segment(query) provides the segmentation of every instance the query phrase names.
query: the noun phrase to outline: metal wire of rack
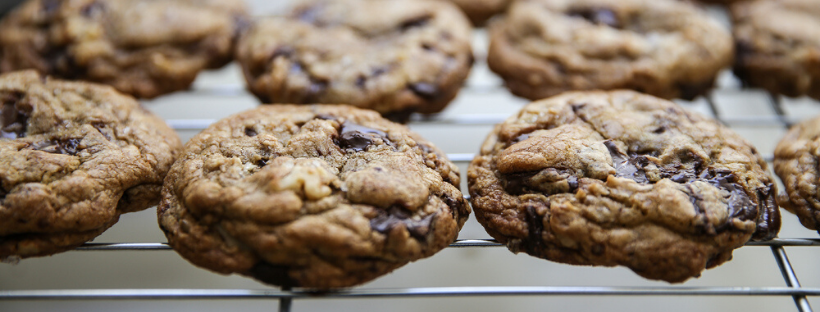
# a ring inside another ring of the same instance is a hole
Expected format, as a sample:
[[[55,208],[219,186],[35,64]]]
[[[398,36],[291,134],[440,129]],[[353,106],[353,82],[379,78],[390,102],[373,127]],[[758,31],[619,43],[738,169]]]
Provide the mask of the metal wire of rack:
[[[820,246],[820,239],[801,238],[779,239],[763,242],[749,242],[747,246],[769,247],[785,283],[786,287],[685,287],[671,286],[659,288],[655,287],[525,287],[519,286],[499,287],[424,287],[385,289],[355,289],[323,293],[289,289],[275,290],[241,289],[90,289],[68,290],[0,290],[0,300],[164,300],[195,299],[263,299],[279,301],[279,311],[286,312],[291,311],[294,300],[385,298],[509,296],[781,296],[792,297],[798,311],[805,312],[813,311],[807,297],[820,295],[820,288],[801,287],[797,274],[793,268],[784,247],[795,246]],[[720,121],[729,125],[780,125],[787,128],[796,122],[785,114],[780,97],[772,95],[768,98],[775,115],[771,117],[722,117],[711,95],[705,98],[711,113]],[[442,118],[433,116],[414,116],[412,124],[451,125],[455,124],[482,125],[491,125],[501,121],[508,116],[498,115],[460,115]],[[142,252],[149,251],[170,251],[170,247],[164,243],[87,243],[75,251],[111,252],[120,251]],[[469,239],[455,241],[449,248],[474,248],[503,247],[503,245],[491,239]],[[194,120],[167,120],[176,130],[200,130],[212,123],[212,119]],[[451,160],[457,163],[466,163],[472,160],[473,153],[447,154]],[[226,90],[200,90],[200,92],[226,93]],[[483,92],[480,88],[472,92]],[[770,154],[766,160],[772,160]]]

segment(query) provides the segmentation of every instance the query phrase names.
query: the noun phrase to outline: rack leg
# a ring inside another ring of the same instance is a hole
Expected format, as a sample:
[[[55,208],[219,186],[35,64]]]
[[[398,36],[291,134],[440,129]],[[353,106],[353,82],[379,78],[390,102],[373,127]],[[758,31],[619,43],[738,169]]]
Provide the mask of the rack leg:
[[[795,288],[800,288],[801,286],[797,277],[791,265],[787,255],[783,247],[781,246],[771,246],[771,249],[774,255],[776,261],[786,282],[787,286]],[[813,311],[805,295],[794,295],[793,298],[797,307],[798,311],[803,312],[813,312]]]
[[[714,118],[720,122],[721,124],[726,125],[726,124],[720,117],[720,113],[714,100],[713,94],[714,93],[710,92],[706,94],[705,93],[704,97]]]
[[[279,312],[290,312],[291,310],[292,302],[292,298],[289,297],[279,298]],[[292,289],[289,287],[282,287],[282,291],[289,291]]]
[[[783,124],[786,129],[789,129],[793,124],[788,118],[782,106],[782,101],[779,95],[773,93],[769,93],[769,97],[771,106],[777,116],[778,120]]]

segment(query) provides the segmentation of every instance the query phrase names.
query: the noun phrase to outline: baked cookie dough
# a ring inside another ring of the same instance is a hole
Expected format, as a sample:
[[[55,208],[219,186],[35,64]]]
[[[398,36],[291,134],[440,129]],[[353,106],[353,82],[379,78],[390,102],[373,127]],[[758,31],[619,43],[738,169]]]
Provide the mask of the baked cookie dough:
[[[675,283],[699,276],[704,269],[711,268],[731,259],[732,250],[750,241],[768,240],[776,236],[781,228],[774,181],[767,173],[765,162],[752,146],[737,134],[713,120],[685,110],[671,102],[630,91],[568,93],[529,104],[522,111],[496,126],[469,167],[468,178],[471,201],[478,220],[490,235],[514,252],[524,252],[537,257],[575,265],[626,266],[643,277]]]
[[[571,90],[611,89],[631,89],[669,99],[674,98],[693,99],[711,90],[718,72],[731,64],[733,54],[731,36],[726,29],[693,4],[675,0],[521,0],[511,5],[506,17],[489,26],[490,44],[488,59],[490,68],[504,79],[507,86],[514,94],[533,100],[541,99]]]
[[[66,82],[43,77],[31,70],[0,75],[0,98],[2,117],[0,132],[0,196],[0,259],[15,259],[48,255],[72,249],[97,236],[116,222],[121,214],[145,209],[158,203],[163,179],[182,146],[177,134],[160,119],[141,107],[133,98],[122,95],[110,87],[78,82]]]
[[[816,117],[809,120],[804,121],[792,127],[780,142],[775,149],[774,168],[776,173],[784,184],[786,191],[786,196],[781,198],[778,203],[784,208],[798,216],[801,223],[807,228],[814,230],[820,230],[820,194],[817,189],[820,182],[818,170],[818,160],[820,156],[820,117]]]
[[[220,67],[232,60],[233,47],[238,33],[248,22],[243,2],[237,0],[29,0],[0,21],[0,71],[5,72],[24,69],[35,69],[42,73],[69,79],[86,80],[110,85],[122,92],[142,98],[151,98],[171,92],[187,89],[201,70]]]
[[[345,104],[376,110],[390,119],[404,121],[412,112],[433,113],[441,111],[457,94],[468,75],[472,62],[470,24],[456,6],[446,2],[430,1],[338,0],[316,0],[303,2],[292,9],[290,16],[259,19],[241,38],[237,50],[237,58],[243,69],[248,89],[264,103],[329,104]]]
[[[458,170],[439,149],[404,126],[387,121],[375,112],[342,105],[271,105],[238,114],[219,121],[189,141],[166,179],[158,211],[159,223],[172,247],[193,264],[223,274],[238,273],[272,285],[325,289],[352,286],[366,282],[413,261],[430,256],[454,241],[471,210],[458,187],[460,180]]]
[[[762,88],[770,92],[794,97],[806,95],[820,100],[820,3],[814,0],[764,0],[738,3],[733,6],[731,11],[734,22],[734,35],[737,54],[734,67],[734,74],[748,86]]]

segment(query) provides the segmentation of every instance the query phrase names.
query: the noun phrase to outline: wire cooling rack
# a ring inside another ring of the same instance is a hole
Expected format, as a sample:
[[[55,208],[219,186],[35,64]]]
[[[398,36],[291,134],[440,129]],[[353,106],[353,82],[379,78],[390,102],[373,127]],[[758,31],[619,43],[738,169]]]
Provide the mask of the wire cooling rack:
[[[746,248],[769,248],[775,264],[759,270],[776,272],[782,277],[785,286],[658,286],[499,286],[413,287],[373,288],[367,286],[329,293],[316,293],[299,290],[266,288],[254,289],[250,287],[223,289],[187,288],[156,288],[22,289],[3,289],[5,278],[0,270],[0,312],[4,302],[84,301],[137,301],[225,300],[229,301],[254,300],[278,302],[278,311],[299,310],[295,303],[314,300],[344,299],[357,300],[421,298],[502,297],[592,297],[596,296],[619,297],[773,297],[792,298],[797,311],[805,312],[812,311],[808,298],[820,296],[820,287],[802,287],[785,247],[803,247],[814,248],[820,245],[819,238],[780,238],[765,242],[750,242]],[[685,108],[710,115],[732,128],[750,128],[781,131],[819,111],[820,109],[809,109],[813,113],[791,112],[783,103],[789,99],[740,88],[738,82],[724,73],[718,89],[711,95],[702,98]],[[432,116],[413,116],[409,125],[413,128],[469,127],[474,126],[488,127],[502,121],[511,114],[507,111],[501,112],[477,113],[471,109],[449,109],[443,113]],[[477,61],[470,80],[461,92],[471,98],[500,96],[504,102],[512,99],[496,77],[491,77],[481,57],[487,38],[479,32],[476,48]],[[157,253],[173,253],[166,243],[88,243],[71,253],[101,252],[97,260],[119,253],[132,253],[153,256]],[[233,101],[248,96],[241,83],[235,77],[228,83],[221,82],[197,86],[193,90],[173,95],[185,100],[212,99]],[[184,137],[202,130],[224,115],[210,116],[199,119],[200,115],[189,106],[192,115],[178,114],[170,118],[165,114],[166,121]],[[459,239],[447,249],[504,249],[502,245],[491,239]],[[766,111],[761,113],[760,105],[750,114],[743,105],[728,109],[719,104],[742,97],[751,97],[764,106]],[[463,169],[473,158],[473,153],[451,153],[452,149],[438,145],[448,152],[449,158]],[[801,277],[817,284],[818,277],[804,273]],[[778,311],[789,311],[792,307],[782,307]],[[769,153],[765,158],[770,162],[773,157]],[[476,147],[461,151],[478,151]],[[808,100],[813,104],[820,107],[820,103]],[[487,133],[475,133],[482,138]],[[211,274],[202,270],[201,274]],[[41,284],[49,285],[47,280]]]
[[[0,302],[7,300],[119,300],[256,299],[279,300],[279,311],[291,311],[293,302],[297,300],[388,298],[449,297],[516,296],[783,296],[792,298],[798,311],[812,311],[807,296],[820,296],[820,288],[802,288],[784,247],[797,246],[820,246],[820,239],[810,238],[779,238],[766,242],[750,242],[747,246],[768,247],[785,282],[786,287],[682,287],[678,286],[656,287],[577,287],[573,286],[565,287],[514,286],[502,287],[422,287],[379,289],[357,288],[335,292],[322,293],[285,289],[279,290],[265,289],[112,289],[0,290]],[[776,126],[787,128],[801,118],[790,117],[786,114],[780,97],[770,95],[767,99],[774,114],[767,116],[723,116],[711,95],[703,98],[712,115],[728,126],[758,126],[767,127]],[[452,116],[413,116],[410,125],[491,125],[502,121],[507,115],[495,114],[471,115],[461,114]],[[172,249],[165,243],[87,243],[75,251],[133,252],[168,251]],[[168,124],[180,131],[199,131],[212,124],[216,119],[170,119]],[[449,248],[495,248],[504,246],[491,239],[462,239],[451,244]],[[448,155],[452,161],[464,165],[474,157],[472,153],[453,153]],[[225,90],[201,90],[191,91],[205,95],[218,93],[229,97]],[[478,89],[465,92],[494,92],[503,90],[498,86],[497,90]]]

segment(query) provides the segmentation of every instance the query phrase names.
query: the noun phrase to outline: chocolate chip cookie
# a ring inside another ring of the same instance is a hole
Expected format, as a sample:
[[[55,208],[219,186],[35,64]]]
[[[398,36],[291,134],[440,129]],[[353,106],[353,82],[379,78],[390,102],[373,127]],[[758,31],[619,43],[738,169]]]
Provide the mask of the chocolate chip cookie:
[[[820,174],[817,166],[820,155],[820,117],[816,117],[793,126],[775,148],[774,169],[786,188],[786,195],[779,200],[779,205],[798,216],[801,223],[807,228],[814,230],[820,230],[820,196],[818,185]]]
[[[272,105],[241,113],[219,121],[190,140],[166,179],[158,212],[159,222],[171,246],[193,264],[224,274],[237,273],[274,285],[324,289],[351,286],[366,282],[413,261],[430,256],[452,243],[471,211],[458,186],[460,180],[458,170],[439,149],[405,127],[385,120],[375,112],[342,105]]]
[[[735,25],[734,34],[737,54],[734,67],[734,74],[748,86],[763,88],[770,92],[790,96],[799,96],[806,95],[820,100],[820,3],[813,0],[763,0],[738,3],[731,10]]]
[[[483,25],[487,20],[497,14],[504,12],[512,1],[513,0],[448,0],[451,2],[455,3],[468,17],[473,24],[477,26]]]
[[[133,98],[120,94],[110,87],[78,82],[66,82],[43,77],[31,70],[0,75],[0,97],[2,120],[0,131],[0,197],[0,259],[14,259],[48,255],[74,248],[95,237],[116,222],[121,214],[145,209],[158,203],[163,179],[182,146],[177,134],[160,119],[141,107]]]
[[[631,89],[665,98],[681,98],[690,100],[710,90],[719,71],[732,63],[732,40],[728,31],[693,4],[675,0],[523,0],[513,3],[504,19],[490,25],[490,44],[488,59],[490,68],[504,79],[508,88],[516,95],[535,100],[555,95],[568,90],[617,89]]]
[[[35,69],[43,73],[70,79],[80,79],[111,85],[122,92],[143,98],[149,98],[188,88],[200,70],[220,67],[231,60],[236,36],[241,28],[248,23],[243,2],[236,0],[30,0],[4,18],[0,25],[0,71],[6,72],[23,69]]]
[[[496,126],[469,167],[468,177],[471,200],[478,220],[492,237],[505,244],[511,250],[558,262],[580,265],[626,266],[645,278],[676,282],[682,282],[730,259],[733,249],[740,247],[750,240],[767,240],[776,236],[780,227],[779,211],[775,201],[775,183],[766,172],[766,163],[746,140],[714,120],[684,110],[672,102],[629,91],[567,93],[529,104],[522,111]]]
[[[331,104],[342,103],[375,110],[393,120],[405,120],[411,112],[434,113],[441,111],[457,94],[468,74],[472,61],[470,41],[471,27],[463,14],[452,3],[433,1],[330,0],[306,1],[293,8],[289,16],[260,19],[241,37],[237,50],[237,58],[243,69],[248,88],[264,103]]]

